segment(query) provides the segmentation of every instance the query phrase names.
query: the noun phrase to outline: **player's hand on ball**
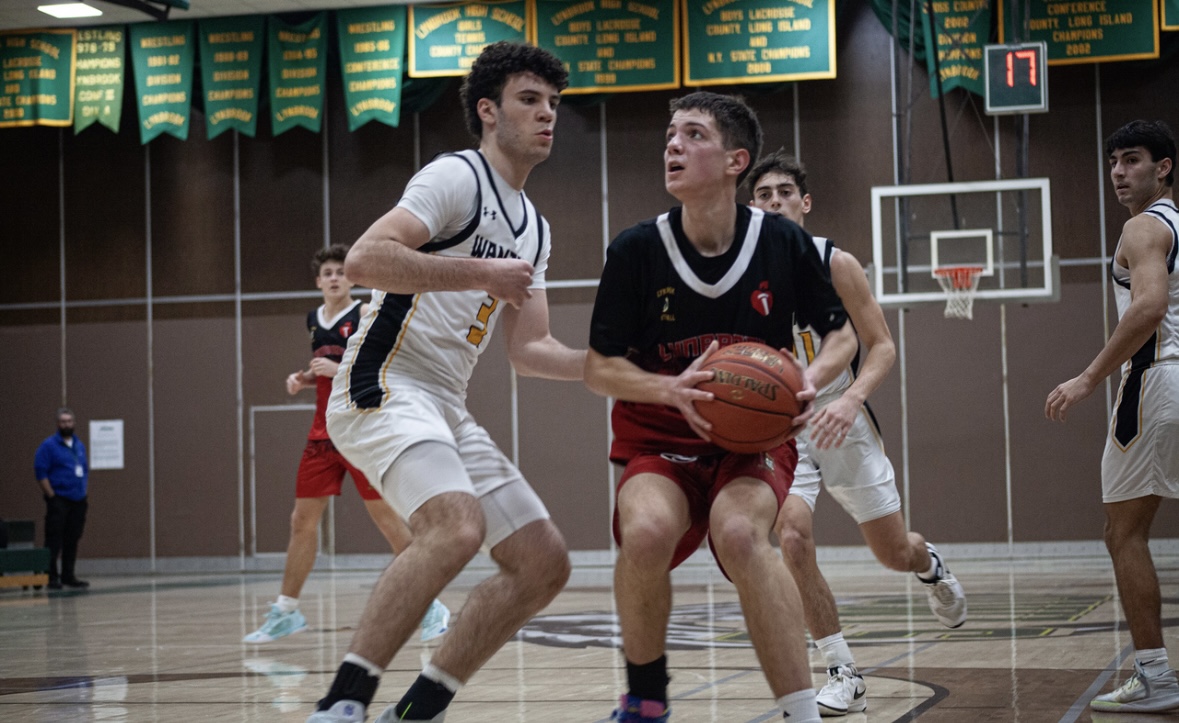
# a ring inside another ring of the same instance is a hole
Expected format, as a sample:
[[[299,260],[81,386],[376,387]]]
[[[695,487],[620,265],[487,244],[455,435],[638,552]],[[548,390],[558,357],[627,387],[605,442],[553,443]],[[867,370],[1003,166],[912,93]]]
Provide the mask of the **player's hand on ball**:
[[[711,401],[714,397],[713,393],[697,389],[696,385],[712,379],[713,371],[701,371],[701,367],[706,363],[708,359],[719,347],[718,342],[713,341],[705,351],[698,357],[679,375],[673,378],[672,397],[673,405],[677,407],[691,427],[702,439],[712,441],[709,435],[712,425],[696,410],[695,403],[699,401]]]

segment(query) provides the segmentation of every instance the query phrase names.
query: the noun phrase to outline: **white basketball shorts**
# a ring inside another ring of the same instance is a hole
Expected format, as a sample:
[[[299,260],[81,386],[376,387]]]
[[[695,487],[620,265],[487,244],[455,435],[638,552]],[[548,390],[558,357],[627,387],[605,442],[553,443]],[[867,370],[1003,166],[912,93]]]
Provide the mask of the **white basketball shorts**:
[[[1109,429],[1102,464],[1103,502],[1111,503],[1153,495],[1179,499],[1179,363],[1161,363],[1123,376]]]

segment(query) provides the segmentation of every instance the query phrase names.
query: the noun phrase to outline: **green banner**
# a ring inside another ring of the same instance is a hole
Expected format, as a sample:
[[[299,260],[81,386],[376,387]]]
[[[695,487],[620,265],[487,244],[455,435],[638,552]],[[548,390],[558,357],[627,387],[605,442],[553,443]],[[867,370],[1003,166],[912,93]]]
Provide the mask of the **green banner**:
[[[120,126],[125,76],[125,55],[126,33],[124,26],[77,29],[74,107],[74,121],[75,135],[97,121],[117,134]]]
[[[207,136],[210,140],[230,128],[254,138],[256,132],[265,18],[261,16],[244,16],[203,20],[199,22],[202,86]]]
[[[194,58],[193,24],[190,20],[156,23],[139,23],[130,26],[131,59],[134,70],[141,143],[146,144],[165,131],[183,140],[188,138]]]
[[[526,42],[527,3],[522,0],[509,0],[505,2],[468,3],[451,3],[439,5],[410,5],[408,9],[409,37],[409,76],[416,77],[462,76],[467,73],[475,59],[486,45],[499,41]]]
[[[684,0],[686,60],[684,85],[740,84],[790,81],[836,77],[835,0]]]
[[[406,6],[391,6],[337,11],[339,45],[344,93],[350,132],[370,121],[375,120],[394,127],[398,126],[400,117],[403,67],[406,39]]]
[[[1162,17],[1161,26],[1162,30],[1171,31],[1179,30],[1179,0],[1162,0]]]
[[[935,55],[927,52],[926,58],[932,97],[937,97],[937,75],[940,74],[943,93],[959,87],[978,95],[985,95],[984,60],[984,46],[988,43],[991,21],[991,0],[938,0],[928,3],[921,1],[922,22],[926,48],[936,48],[937,69],[935,73]],[[933,11],[933,24],[929,12],[931,6]],[[935,41],[934,24],[936,24],[936,46]]]
[[[639,91],[679,88],[680,78],[679,53],[679,0],[586,0],[570,2],[563,0],[534,0],[533,35],[537,45],[551,51],[563,62],[569,73],[568,94]]]
[[[1048,50],[1049,65],[1058,65],[1157,58],[1159,54],[1159,0],[1093,0],[1085,2],[1057,2],[1053,0],[1005,0],[997,3],[999,9],[1000,43],[1046,41]],[[1021,26],[1030,7],[1028,27],[1017,27],[1017,21]]]
[[[75,29],[24,32],[0,35],[0,69],[3,79],[0,95],[0,127],[43,125],[48,126],[69,126],[72,122],[75,58]]]
[[[268,49],[272,132],[275,137],[295,126],[301,126],[313,132],[319,132],[322,124],[326,66],[326,15],[322,11],[310,20],[299,25],[290,25],[274,17],[269,18],[269,42]]]

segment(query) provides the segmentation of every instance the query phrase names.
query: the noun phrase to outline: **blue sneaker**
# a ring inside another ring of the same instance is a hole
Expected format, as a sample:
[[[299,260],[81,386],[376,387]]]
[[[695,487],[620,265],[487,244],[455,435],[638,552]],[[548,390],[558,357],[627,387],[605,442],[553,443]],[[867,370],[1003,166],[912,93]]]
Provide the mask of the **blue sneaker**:
[[[420,625],[420,638],[422,642],[430,641],[439,637],[447,631],[450,618],[450,612],[448,608],[435,598]]]
[[[282,612],[276,604],[272,604],[263,625],[256,631],[244,637],[242,642],[249,643],[267,643],[307,629],[306,619],[298,609],[287,613]]]
[[[661,702],[649,700],[643,700],[631,695],[621,695],[619,707],[613,711],[610,720],[625,723],[666,723],[670,716],[670,707]]]

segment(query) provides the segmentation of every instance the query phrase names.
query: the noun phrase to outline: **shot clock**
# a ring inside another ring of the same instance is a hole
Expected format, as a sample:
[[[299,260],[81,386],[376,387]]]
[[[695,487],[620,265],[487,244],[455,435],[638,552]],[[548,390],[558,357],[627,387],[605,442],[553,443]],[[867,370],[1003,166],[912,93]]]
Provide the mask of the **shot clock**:
[[[1021,113],[1048,112],[1047,65],[1047,51],[1045,41],[1004,45],[986,45],[984,57],[986,82],[985,111],[987,115],[1001,115]]]

